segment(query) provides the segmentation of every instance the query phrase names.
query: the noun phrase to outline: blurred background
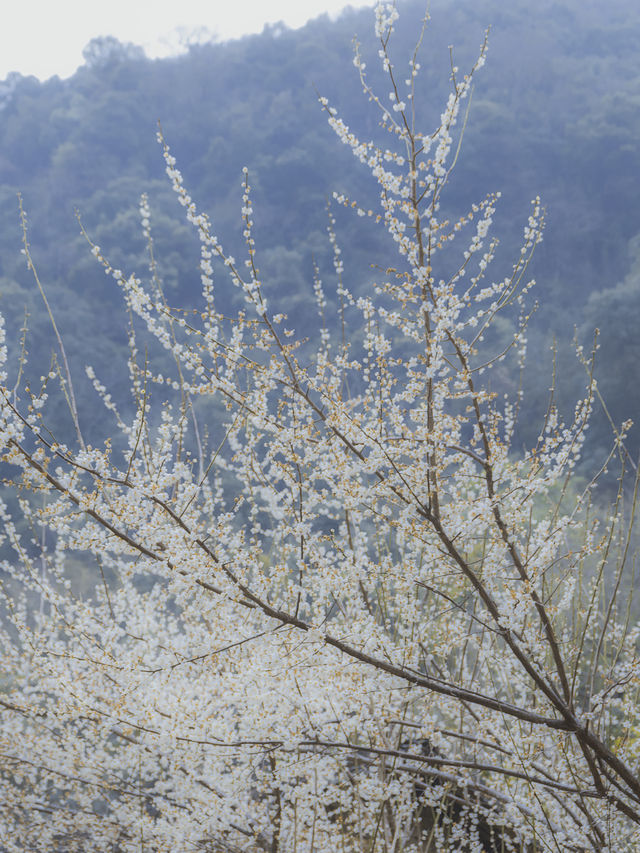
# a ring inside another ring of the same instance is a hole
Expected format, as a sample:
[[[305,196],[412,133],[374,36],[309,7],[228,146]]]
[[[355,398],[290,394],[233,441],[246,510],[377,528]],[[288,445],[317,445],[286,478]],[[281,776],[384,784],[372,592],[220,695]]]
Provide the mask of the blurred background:
[[[139,195],[149,193],[157,259],[170,305],[199,306],[198,244],[168,183],[156,134],[158,120],[198,207],[209,212],[226,251],[242,257],[241,168],[247,165],[253,187],[258,261],[272,310],[284,310],[301,336],[312,335],[317,324],[310,308],[314,259],[319,265],[332,312],[336,305],[325,203],[335,189],[374,207],[378,192],[368,173],[335,138],[317,101],[317,92],[327,97],[358,135],[388,143],[352,65],[354,34],[360,39],[372,85],[386,98],[388,85],[378,68],[371,2],[344,10],[320,1],[295,4],[297,18],[282,3],[231,4],[241,12],[240,22],[211,13],[223,4],[182,3],[183,19],[167,19],[151,4],[109,4],[130,11],[128,29],[90,4],[32,4],[29,29],[17,19],[2,32],[19,52],[4,50],[0,95],[0,309],[7,322],[14,382],[21,348],[21,329],[27,320],[25,378],[36,383],[48,369],[56,344],[39,294],[22,256],[17,193],[22,192],[32,253],[71,360],[84,426],[98,435],[109,430],[83,368],[89,363],[125,407],[128,397],[126,317],[118,289],[91,255],[75,214],[115,267],[144,276],[148,264],[139,223]],[[493,232],[501,239],[492,277],[507,276],[518,253],[532,198],[539,194],[547,211],[547,229],[530,270],[538,283],[530,299],[540,303],[532,321],[519,444],[532,446],[546,407],[556,351],[556,398],[568,416],[587,378],[572,349],[574,336],[589,349],[599,327],[596,374],[613,421],[640,420],[639,359],[640,273],[640,5],[627,0],[542,0],[535,4],[518,0],[431,0],[416,104],[422,131],[435,130],[450,87],[450,44],[461,73],[470,69],[490,25],[488,62],[477,76],[461,154],[446,197],[446,213],[456,218],[491,191],[502,192]],[[338,236],[345,263],[345,283],[362,293],[393,256],[381,229],[337,208]],[[424,0],[399,0],[400,19],[392,48],[398,76],[403,81],[425,9]],[[599,409],[589,436],[585,464],[596,468],[611,444],[611,428]],[[227,280],[216,278],[220,300],[233,308],[235,297]],[[71,425],[61,403],[54,413],[54,426],[64,434]],[[518,377],[496,373],[497,390],[512,390]],[[634,455],[640,448],[640,429],[633,427],[627,444]],[[60,53],[59,33],[73,29],[75,41]],[[26,58],[29,40],[37,44],[42,63]]]

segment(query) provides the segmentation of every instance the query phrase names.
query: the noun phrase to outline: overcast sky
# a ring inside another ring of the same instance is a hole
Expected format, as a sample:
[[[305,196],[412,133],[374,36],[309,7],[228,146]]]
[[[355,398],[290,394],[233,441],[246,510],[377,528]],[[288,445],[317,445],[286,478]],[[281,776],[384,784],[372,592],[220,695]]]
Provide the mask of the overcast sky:
[[[335,14],[346,5],[358,7],[375,5],[373,0],[309,0],[165,0],[27,0],[0,0],[0,81],[12,70],[45,79],[55,74],[64,77],[71,75],[82,62],[82,49],[92,38],[102,35],[112,35],[123,41],[130,41],[143,46],[148,56],[167,55],[176,51],[182,38],[202,26],[223,40],[261,31],[265,23],[283,20],[288,26],[297,27],[324,12]]]

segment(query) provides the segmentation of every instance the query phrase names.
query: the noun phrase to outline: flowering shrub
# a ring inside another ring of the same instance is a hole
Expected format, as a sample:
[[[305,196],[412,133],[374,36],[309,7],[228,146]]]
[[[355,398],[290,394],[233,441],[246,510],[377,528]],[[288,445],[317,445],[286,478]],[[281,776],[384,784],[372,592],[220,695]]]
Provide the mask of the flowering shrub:
[[[525,227],[522,252],[506,275],[489,278],[496,242],[488,237],[498,195],[490,195],[453,222],[441,213],[441,199],[457,156],[457,122],[487,48],[464,77],[452,64],[451,94],[434,130],[419,129],[415,95],[420,66],[415,52],[403,82],[391,60],[389,42],[397,14],[394,4],[378,3],[375,23],[383,66],[391,83],[390,105],[371,90],[359,51],[354,64],[390,138],[389,149],[359,139],[322,97],[330,125],[378,181],[381,207],[375,212],[339,194],[335,199],[386,229],[398,253],[363,297],[350,293],[331,215],[330,223],[339,310],[332,318],[318,270],[313,284],[320,328],[314,347],[298,342],[258,271],[248,171],[242,176],[245,265],[231,257],[189,194],[162,134],[167,173],[201,244],[201,301],[196,313],[172,309],[165,300],[153,249],[150,206],[143,196],[140,216],[151,254],[148,280],[113,269],[100,246],[91,251],[119,286],[132,317],[129,370],[136,415],[128,419],[91,368],[88,373],[113,425],[113,439],[96,448],[84,439],[68,370],[59,371],[77,431],[73,443],[56,442],[43,425],[48,375],[39,390],[13,388],[2,373],[2,460],[10,479],[3,504],[5,571],[0,710],[2,845],[7,850],[416,851],[635,850],[640,841],[638,628],[626,606],[628,547],[623,488],[605,523],[592,519],[592,488],[568,488],[592,409],[592,382],[567,424],[550,403],[535,447],[521,454],[512,446],[520,395],[506,399],[491,389],[492,367],[525,357],[527,268],[542,230],[542,207],[536,199]],[[483,343],[496,319],[514,309],[519,319],[510,343],[491,358]],[[217,290],[225,279],[238,289],[244,304],[232,317],[217,309]],[[141,334],[165,349],[162,372],[142,355]],[[20,522],[11,518],[9,500],[20,503]],[[612,453],[624,457],[621,431]],[[25,232],[26,261],[35,272]]]

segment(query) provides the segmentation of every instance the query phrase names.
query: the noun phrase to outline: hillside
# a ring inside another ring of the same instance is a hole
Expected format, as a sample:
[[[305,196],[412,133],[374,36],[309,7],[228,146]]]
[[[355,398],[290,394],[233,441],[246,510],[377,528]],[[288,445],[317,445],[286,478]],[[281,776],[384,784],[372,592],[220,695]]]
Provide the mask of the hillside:
[[[242,166],[248,166],[255,195],[255,218],[261,270],[272,294],[283,300],[292,322],[304,333],[314,257],[330,279],[331,257],[326,235],[326,199],[336,190],[375,203],[365,170],[354,179],[350,154],[338,145],[317,102],[316,91],[326,96],[356,131],[376,135],[352,62],[352,35],[360,35],[374,85],[377,80],[369,10],[347,11],[335,22],[324,16],[293,32],[279,25],[235,42],[195,46],[178,58],[151,61],[137,48],[105,37],[87,46],[85,63],[71,79],[44,81],[12,75],[0,85],[0,308],[7,318],[15,352],[25,309],[30,313],[27,375],[40,376],[54,344],[37,291],[23,263],[16,193],[21,191],[28,214],[32,250],[76,372],[80,396],[91,392],[83,382],[83,365],[90,360],[119,395],[124,387],[121,358],[127,340],[119,294],[92,258],[73,211],[116,266],[143,271],[146,264],[138,211],[140,193],[150,194],[158,254],[168,300],[188,306],[198,285],[197,250],[163,172],[162,156],[155,139],[158,119],[198,205],[210,211],[221,238],[231,251],[241,250],[240,181]],[[458,66],[467,69],[491,25],[489,59],[476,85],[459,165],[449,195],[452,215],[494,190],[503,192],[495,229],[502,241],[498,263],[508,270],[526,220],[530,198],[539,193],[546,207],[548,227],[533,268],[541,306],[531,330],[534,370],[529,371],[527,405],[536,411],[547,394],[552,360],[548,350],[553,334],[560,340],[561,393],[568,402],[581,377],[568,345],[575,325],[586,343],[595,324],[603,333],[598,372],[614,418],[640,417],[640,392],[627,378],[637,367],[636,319],[640,312],[640,200],[635,179],[640,173],[640,11],[638,4],[616,0],[606,8],[594,0],[505,4],[500,0],[452,2],[432,2],[420,110],[435,126],[446,85],[450,43]],[[337,212],[349,283],[358,291],[371,279],[371,263],[385,264],[385,246],[356,218]],[[395,48],[398,69],[407,61],[423,3],[406,0]],[[592,452],[609,440],[601,418],[596,424]]]

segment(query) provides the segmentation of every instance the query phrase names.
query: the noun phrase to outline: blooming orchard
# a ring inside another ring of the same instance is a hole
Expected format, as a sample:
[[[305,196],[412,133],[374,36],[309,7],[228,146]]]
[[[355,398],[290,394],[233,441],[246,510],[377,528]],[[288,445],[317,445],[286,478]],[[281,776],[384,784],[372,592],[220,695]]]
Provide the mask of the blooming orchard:
[[[297,340],[258,269],[248,171],[242,177],[242,216],[247,253],[244,264],[230,257],[189,194],[167,144],[160,135],[169,178],[200,240],[202,293],[197,312],[172,310],[166,302],[153,249],[150,206],[144,196],[140,213],[151,256],[146,279],[113,269],[100,246],[91,250],[117,284],[132,317],[129,368],[135,413],[129,418],[90,368],[88,373],[113,425],[112,439],[96,448],[83,435],[68,368],[59,374],[77,428],[74,440],[58,441],[46,430],[46,396],[55,371],[38,388],[18,388],[2,373],[3,544],[2,685],[0,696],[0,843],[7,851],[97,850],[320,851],[632,851],[640,845],[639,630],[626,606],[629,529],[624,527],[626,491],[622,488],[606,524],[593,519],[592,489],[571,486],[592,405],[592,383],[565,424],[552,403],[542,418],[537,446],[521,454],[512,446],[520,396],[508,400],[491,388],[492,367],[513,360],[517,372],[526,348],[527,267],[541,235],[543,212],[536,199],[524,231],[522,252],[507,273],[490,278],[496,242],[488,236],[499,195],[491,195],[451,221],[440,206],[458,152],[458,120],[487,47],[465,77],[452,64],[450,96],[433,130],[417,125],[418,50],[400,75],[388,49],[397,11],[392,3],[378,3],[375,27],[391,97],[378,97],[370,87],[359,51],[354,62],[389,140],[389,148],[360,140],[322,97],[331,127],[378,182],[380,207],[375,212],[339,194],[335,200],[387,230],[398,252],[364,294],[351,293],[330,212],[336,298],[315,271],[314,290],[320,328],[314,348]],[[513,337],[492,356],[487,354],[497,316],[516,316]],[[219,292],[231,282],[243,301],[233,316],[218,310]],[[156,362],[143,356],[143,337],[166,351]],[[611,454],[625,459],[621,432]],[[26,262],[37,276],[24,230]]]

